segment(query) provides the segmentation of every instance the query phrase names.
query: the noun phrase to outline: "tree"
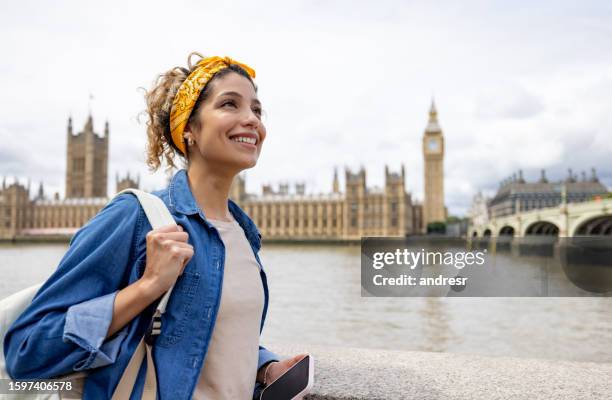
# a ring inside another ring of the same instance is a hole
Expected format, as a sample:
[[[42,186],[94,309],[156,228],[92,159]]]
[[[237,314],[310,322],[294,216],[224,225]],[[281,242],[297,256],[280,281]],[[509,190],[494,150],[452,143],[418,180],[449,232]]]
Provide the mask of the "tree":
[[[446,232],[446,222],[437,221],[436,222],[432,222],[427,224],[427,233],[430,234],[445,234]]]

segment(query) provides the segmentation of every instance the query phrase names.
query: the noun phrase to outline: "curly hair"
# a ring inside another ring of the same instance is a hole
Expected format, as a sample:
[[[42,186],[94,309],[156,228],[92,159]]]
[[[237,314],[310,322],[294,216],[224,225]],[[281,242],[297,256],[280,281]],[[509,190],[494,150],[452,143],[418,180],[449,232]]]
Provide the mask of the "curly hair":
[[[170,113],[174,98],[181,85],[196,68],[198,63],[192,65],[190,58],[194,55],[204,58],[200,53],[192,52],[188,57],[188,67],[175,67],[168,71],[159,75],[149,91],[145,90],[146,109],[144,112],[147,117],[147,130],[146,162],[151,171],[157,171],[165,160],[168,170],[177,168],[175,157],[182,158],[185,164],[189,164],[187,155],[182,153],[172,141],[170,126]],[[194,106],[188,121],[193,128],[199,129],[197,117],[200,105],[209,95],[212,82],[230,73],[237,73],[250,81],[256,90],[258,89],[247,72],[240,65],[232,64],[227,68],[223,69],[215,74],[206,84],[202,90]]]

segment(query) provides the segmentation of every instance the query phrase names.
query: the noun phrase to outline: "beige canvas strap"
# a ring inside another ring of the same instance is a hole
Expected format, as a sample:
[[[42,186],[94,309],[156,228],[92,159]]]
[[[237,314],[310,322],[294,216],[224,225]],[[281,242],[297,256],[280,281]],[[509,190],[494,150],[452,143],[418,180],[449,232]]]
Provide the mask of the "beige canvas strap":
[[[112,400],[120,400],[129,399],[135,384],[143,359],[147,359],[146,377],[141,400],[156,400],[157,394],[157,383],[156,374],[152,351],[152,346],[144,340],[147,336],[146,334],[140,341],[125,370],[117,386],[113,395]],[[116,194],[130,193],[136,196],[140,202],[153,229],[172,224],[176,224],[174,219],[161,199],[154,195],[135,189],[126,189]],[[151,325],[152,329],[147,335],[156,336],[161,333],[161,315],[165,312],[166,306],[173,289],[174,284],[165,294],[157,306],[155,314]]]
[[[112,400],[122,400],[129,399],[133,389],[144,358],[146,357],[147,361],[147,365],[145,383],[141,399],[146,400],[156,400],[157,388],[157,383],[154,363],[153,362],[152,350],[151,346],[146,344],[143,337],[139,343],[128,364],[117,386],[113,395]]]
[[[163,201],[158,197],[152,194],[137,189],[129,188],[119,192],[114,196],[118,196],[125,193],[131,193],[137,197],[153,229],[172,224],[176,226],[176,222]],[[162,314],[164,313],[168,302],[174,287],[173,284],[168,291],[164,294],[156,309]]]

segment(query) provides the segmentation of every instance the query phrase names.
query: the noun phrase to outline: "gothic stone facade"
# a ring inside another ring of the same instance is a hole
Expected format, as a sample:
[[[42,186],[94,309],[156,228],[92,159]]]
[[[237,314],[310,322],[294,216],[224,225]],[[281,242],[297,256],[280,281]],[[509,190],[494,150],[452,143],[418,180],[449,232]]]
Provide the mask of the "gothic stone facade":
[[[102,137],[95,133],[93,129],[93,120],[90,114],[82,132],[73,136],[72,119],[69,117],[67,133],[67,158],[66,181],[66,198],[107,198],[108,145],[109,147],[109,129],[108,122],[105,123],[104,137]]]
[[[67,143],[66,197],[61,200],[57,192],[52,199],[46,198],[42,182],[34,199],[30,199],[30,184],[22,185],[17,178],[9,186],[4,179],[0,193],[0,239],[13,239],[17,237],[60,235],[71,235],[100,211],[108,201],[107,192],[108,152],[109,128],[108,123],[105,124],[104,136],[97,135],[93,129],[93,120],[90,115],[84,128],[79,134],[73,136],[72,119],[68,119]]]
[[[357,174],[346,169],[344,193],[340,192],[337,172],[334,176],[333,189],[331,193],[316,195],[304,195],[304,185],[296,185],[295,193],[289,194],[287,184],[280,185],[279,190],[275,191],[269,186],[264,186],[262,196],[249,195],[244,191],[245,184],[244,179],[238,175],[232,187],[231,197],[251,216],[265,238],[283,240],[357,240],[365,236],[403,236],[421,232],[421,205],[412,204],[410,194],[406,192],[404,185],[405,176],[403,165],[400,173],[391,173],[385,167],[385,187],[381,189],[369,189],[366,185],[366,171],[362,168]]]
[[[306,195],[304,184],[297,185],[294,193],[289,195],[288,184],[282,184],[277,192],[265,185],[261,196],[246,194],[244,179],[239,175],[232,186],[230,196],[251,216],[266,238],[284,240],[356,240],[365,236],[402,236],[424,232],[426,221],[445,219],[442,163],[444,151],[442,134],[437,123],[435,108],[432,102],[429,124],[423,139],[424,147],[426,188],[424,205],[413,203],[405,187],[405,175],[403,165],[400,173],[392,173],[385,166],[385,183],[382,189],[366,187],[366,172],[362,167],[356,174],[346,169],[344,192],[340,190],[337,172],[334,177],[333,189],[330,193],[318,195]],[[107,190],[109,127],[105,123],[104,136],[98,136],[94,131],[92,118],[90,115],[83,130],[77,136],[72,133],[72,119],[68,120],[67,147],[66,195],[61,201],[57,192],[51,201],[45,197],[42,182],[35,198],[30,200],[30,187],[21,185],[17,180],[11,185],[3,184],[0,194],[0,238],[11,239],[18,237],[57,234],[70,235],[92,218],[108,201]],[[138,187],[139,182],[128,176],[122,180],[117,177],[117,191],[127,187]]]
[[[573,173],[571,168],[565,181],[549,182],[543,169],[540,178],[537,182],[527,182],[523,177],[522,171],[501,182],[497,194],[487,203],[489,217],[496,218],[536,209],[555,207],[565,202],[570,203],[588,201],[598,196],[605,196],[608,192],[607,188],[600,182],[595,169],[591,169],[591,176],[587,178],[586,173],[582,173],[581,179]]]

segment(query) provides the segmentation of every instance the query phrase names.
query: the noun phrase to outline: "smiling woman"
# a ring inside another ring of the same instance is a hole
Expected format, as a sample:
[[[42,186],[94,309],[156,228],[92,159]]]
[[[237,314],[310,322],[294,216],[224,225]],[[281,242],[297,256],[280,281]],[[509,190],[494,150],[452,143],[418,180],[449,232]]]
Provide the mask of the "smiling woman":
[[[261,245],[261,235],[252,220],[229,196],[231,184],[237,174],[256,165],[266,134],[261,118],[261,106],[253,79],[256,72],[248,66],[226,57],[203,57],[193,66],[189,56],[187,68],[177,67],[161,75],[146,96],[148,120],[147,164],[155,171],[165,162],[171,168],[176,166],[176,156],[183,160],[188,168],[177,171],[166,188],[153,193],[162,200],[176,223],[153,230],[137,201],[129,194],[119,194],[98,214],[77,232],[55,273],[36,295],[32,303],[7,332],[4,343],[8,371],[12,378],[48,378],[83,370],[90,372],[84,386],[83,398],[144,399],[249,399],[257,396],[259,390],[283,374],[306,355],[282,359],[259,344],[269,302],[267,277],[258,255]],[[131,396],[116,391],[119,381],[138,345],[138,339],[146,332],[159,299],[172,287],[166,310],[152,326],[157,332],[146,341],[151,348],[157,379],[150,379],[147,368],[134,369],[136,379]]]
[[[188,68],[176,67],[159,76],[152,90],[146,94],[148,120],[147,127],[148,140],[147,163],[152,170],[157,170],[165,160],[169,168],[176,168],[175,156],[184,157],[188,167],[193,156],[198,157],[198,152],[191,151],[192,145],[197,145],[198,149],[210,154],[215,153],[232,158],[232,153],[217,147],[224,141],[215,141],[208,133],[223,128],[231,130],[224,136],[216,139],[227,139],[250,144],[238,147],[257,152],[250,155],[250,161],[246,168],[254,167],[266,134],[265,128],[261,121],[262,107],[257,95],[257,87],[252,79],[256,73],[242,63],[233,63],[208,77],[193,76],[203,59],[193,66],[190,58],[199,53],[191,53],[188,59]],[[197,93],[197,84],[186,85],[190,90],[178,91],[190,75],[197,82],[206,81]],[[251,124],[242,128],[233,126],[246,112]],[[223,82],[223,90],[215,90],[218,81]],[[202,119],[208,119],[206,126],[202,131]],[[194,132],[204,133],[201,137],[196,138]],[[230,131],[235,127],[235,132]]]
[[[188,68],[177,67],[161,75],[153,88],[146,96],[149,119],[147,133],[149,138],[147,162],[152,169],[159,168],[164,157],[169,166],[174,166],[175,155],[184,158],[187,168],[188,184],[197,205],[222,243],[221,252],[225,254],[225,267],[220,275],[213,272],[211,278],[219,279],[218,285],[222,285],[220,302],[213,322],[212,337],[193,394],[193,398],[245,398],[253,391],[254,379],[263,386],[275,379],[304,356],[300,355],[282,361],[275,355],[261,348],[257,357],[257,347],[267,308],[268,298],[266,278],[260,262],[256,252],[248,251],[248,229],[241,229],[228,206],[228,194],[233,179],[240,171],[256,166],[266,135],[266,129],[261,120],[262,107],[257,95],[257,87],[253,81],[256,72],[248,66],[226,57],[203,57],[193,66],[191,62],[192,53],[188,58]],[[260,271],[261,281],[257,277],[256,270]]]

